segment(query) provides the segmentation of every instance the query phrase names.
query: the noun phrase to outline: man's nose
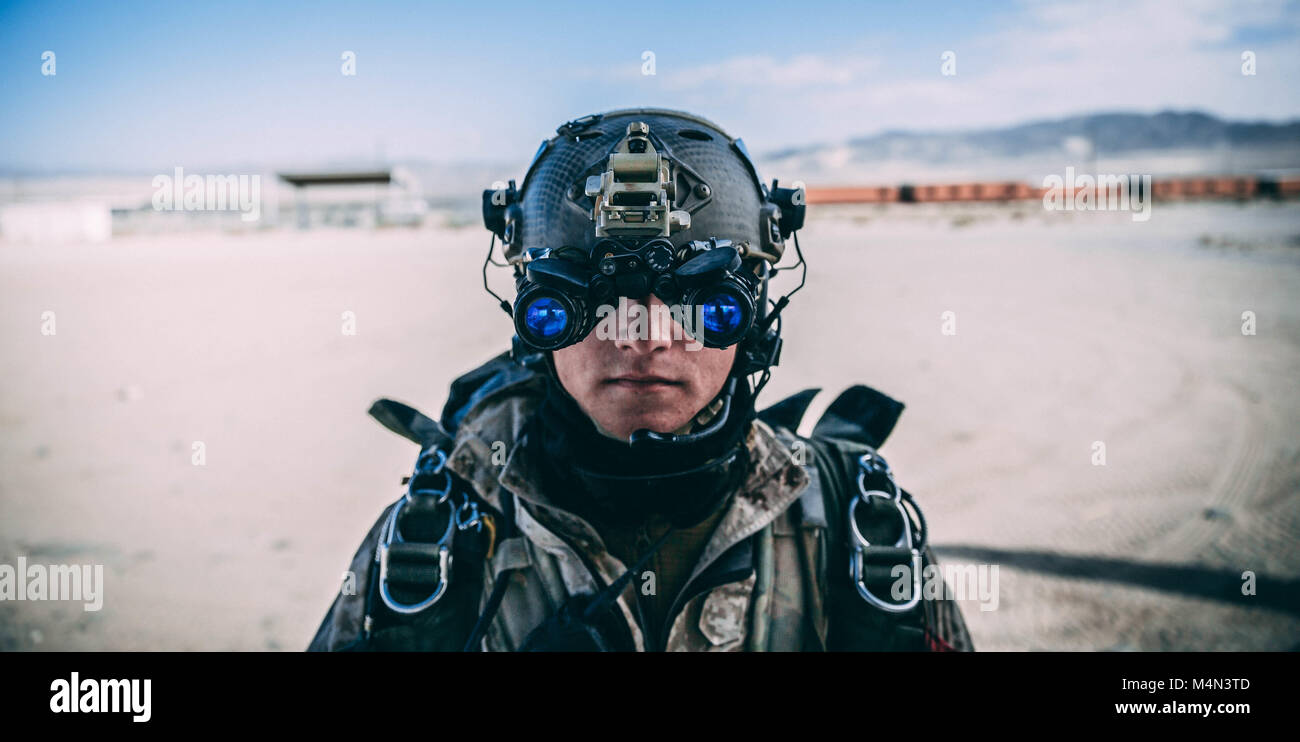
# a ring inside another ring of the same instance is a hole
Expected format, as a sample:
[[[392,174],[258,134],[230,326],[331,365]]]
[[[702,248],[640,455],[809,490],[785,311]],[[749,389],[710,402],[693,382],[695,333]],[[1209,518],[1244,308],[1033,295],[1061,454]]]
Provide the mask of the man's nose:
[[[626,332],[620,332],[615,344],[618,349],[642,353],[649,353],[659,350],[667,350],[672,347],[673,339],[671,316],[663,302],[653,295],[647,299],[627,299],[628,316],[626,320]]]

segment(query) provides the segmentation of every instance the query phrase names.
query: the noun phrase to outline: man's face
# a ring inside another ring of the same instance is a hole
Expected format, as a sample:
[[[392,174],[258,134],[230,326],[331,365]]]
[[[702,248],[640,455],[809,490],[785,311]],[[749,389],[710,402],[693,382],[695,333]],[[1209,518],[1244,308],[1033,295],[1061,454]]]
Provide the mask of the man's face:
[[[658,325],[659,331],[643,339],[633,338],[628,331],[605,340],[594,330],[582,342],[552,352],[554,364],[562,385],[603,432],[626,441],[633,431],[644,428],[665,433],[681,428],[718,395],[726,380],[735,358],[736,345],[721,349],[703,347],[688,337],[680,327],[666,322]],[[627,300],[629,304],[641,304],[651,312],[660,312],[664,302],[652,295],[648,301]]]

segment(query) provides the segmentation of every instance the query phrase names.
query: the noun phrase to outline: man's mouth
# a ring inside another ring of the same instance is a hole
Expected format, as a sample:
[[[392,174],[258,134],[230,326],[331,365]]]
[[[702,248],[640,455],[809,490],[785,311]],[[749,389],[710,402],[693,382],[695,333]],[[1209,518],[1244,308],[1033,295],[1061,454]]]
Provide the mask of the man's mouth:
[[[682,382],[665,377],[654,375],[628,374],[607,379],[605,383],[622,388],[644,391],[654,391],[666,389],[675,386],[680,386]]]

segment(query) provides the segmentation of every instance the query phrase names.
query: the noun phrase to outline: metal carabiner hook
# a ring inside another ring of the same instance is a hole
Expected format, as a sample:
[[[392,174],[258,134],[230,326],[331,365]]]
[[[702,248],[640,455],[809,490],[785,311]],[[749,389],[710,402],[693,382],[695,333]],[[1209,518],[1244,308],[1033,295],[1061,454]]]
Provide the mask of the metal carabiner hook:
[[[853,551],[850,557],[850,576],[860,596],[870,604],[884,611],[892,613],[904,613],[916,607],[922,595],[921,586],[922,559],[919,551],[914,544],[911,521],[902,503],[901,490],[894,480],[887,462],[877,454],[868,453],[859,458],[860,469],[858,478],[859,492],[850,503],[848,510],[848,519],[854,540]],[[857,522],[856,513],[858,506],[866,503],[868,498],[879,498],[889,501],[895,508],[902,522],[901,535],[892,548],[904,548],[910,552],[912,592],[910,598],[902,603],[891,603],[875,595],[867,586],[863,575],[866,553],[874,548],[863,534]],[[866,477],[869,473],[882,475],[887,479],[891,492],[866,489]]]
[[[897,485],[893,477],[892,470],[884,459],[877,454],[867,453],[859,458],[859,472],[857,480],[860,492],[865,495],[868,491],[865,484],[865,479],[868,474],[880,474],[886,478],[892,491],[891,498],[896,503],[901,500],[901,490]]]
[[[389,558],[392,545],[406,543],[399,532],[398,521],[401,511],[409,500],[410,492],[406,497],[399,500],[392,510],[381,532],[381,538],[376,554],[376,559],[379,563],[380,596],[385,605],[394,612],[407,615],[421,612],[439,601],[448,587],[451,558],[450,552],[457,526],[457,512],[450,512],[448,519],[447,528],[437,542],[439,571],[438,583],[432,593],[424,599],[415,603],[403,603],[397,600],[391,595],[388,584]],[[444,498],[439,500],[439,504],[446,502]]]
[[[482,530],[482,520],[476,503],[467,496],[458,510],[456,517],[458,529],[462,531],[474,527],[478,533]]]
[[[439,505],[444,502],[450,497],[453,482],[450,473],[444,469],[447,457],[444,451],[435,448],[422,453],[417,461],[415,471],[408,484],[405,500],[409,503],[414,503],[414,498],[418,496],[437,496]],[[424,485],[424,480],[441,473],[443,478],[441,487],[429,487]],[[436,459],[436,463],[429,465],[430,458]]]
[[[416,468],[417,473],[421,473],[436,474],[442,471],[446,463],[447,458],[446,454],[443,450],[436,448],[432,448],[423,452],[418,458]],[[430,466],[428,463],[430,458],[436,458],[438,462]]]

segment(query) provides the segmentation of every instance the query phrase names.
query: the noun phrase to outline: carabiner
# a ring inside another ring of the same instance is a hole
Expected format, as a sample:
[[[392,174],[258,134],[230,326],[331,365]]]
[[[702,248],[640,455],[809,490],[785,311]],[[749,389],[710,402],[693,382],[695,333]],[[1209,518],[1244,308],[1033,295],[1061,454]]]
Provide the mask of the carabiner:
[[[865,479],[868,474],[876,474],[885,476],[892,491],[891,499],[897,503],[901,498],[901,491],[893,477],[892,470],[884,459],[877,454],[865,453],[859,458],[859,472],[857,480],[860,492],[866,493]]]
[[[430,607],[439,601],[448,586],[447,571],[449,567],[450,555],[448,547],[444,546],[439,548],[439,582],[433,593],[423,600],[417,603],[409,604],[399,602],[391,595],[387,580],[389,547],[385,545],[379,548],[380,570],[380,596],[387,607],[397,613],[409,615],[418,613]]]
[[[922,556],[914,544],[911,521],[902,503],[901,489],[897,486],[887,462],[877,454],[867,453],[859,459],[860,469],[858,478],[859,494],[854,496],[848,508],[848,520],[854,540],[853,551],[850,557],[850,576],[860,596],[870,604],[884,611],[892,613],[902,613],[915,609],[921,598]],[[901,535],[893,547],[907,549],[910,557],[912,577],[912,596],[904,603],[891,603],[873,594],[867,586],[863,577],[865,558],[869,550],[884,548],[873,546],[862,533],[856,518],[856,511],[859,505],[867,503],[868,498],[880,498],[888,501],[896,508],[902,523]],[[887,479],[890,491],[868,490],[865,482],[867,474],[881,474]]]
[[[483,527],[481,517],[476,502],[466,496],[456,515],[457,529],[463,531],[473,527],[480,533]]]
[[[423,452],[417,460],[416,469],[417,474],[423,473],[434,474],[442,472],[447,460],[446,454],[443,450],[436,448],[432,448]],[[437,459],[436,463],[430,465],[428,461],[432,458]]]
[[[446,455],[444,451],[435,448],[422,453],[417,461],[415,471],[410,479],[405,497],[406,502],[413,504],[416,497],[425,496],[437,497],[439,505],[444,502],[450,497],[452,486],[451,474],[445,470]],[[425,483],[428,478],[442,473],[443,479],[440,487],[429,487]],[[436,459],[436,463],[430,463],[430,459]]]
[[[389,560],[393,546],[407,543],[400,533],[398,522],[401,511],[411,500],[411,494],[409,490],[407,495],[394,506],[381,532],[380,542],[376,552],[376,559],[379,563],[380,596],[386,606],[394,612],[407,615],[421,612],[438,602],[449,585],[451,561],[451,549],[458,522],[458,512],[449,512],[446,530],[434,545],[438,548],[438,583],[430,595],[417,603],[403,603],[392,597],[388,584]],[[452,507],[447,501],[449,495],[442,495],[436,504]]]

